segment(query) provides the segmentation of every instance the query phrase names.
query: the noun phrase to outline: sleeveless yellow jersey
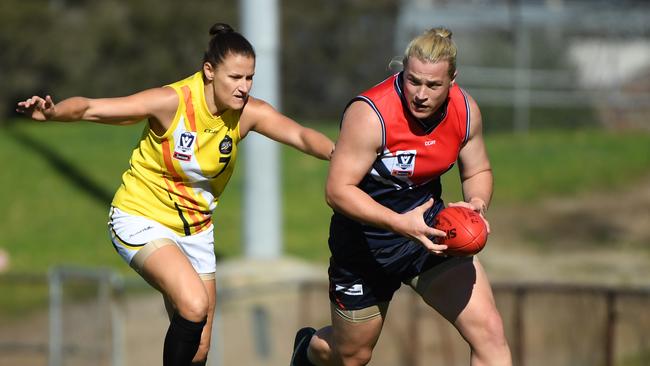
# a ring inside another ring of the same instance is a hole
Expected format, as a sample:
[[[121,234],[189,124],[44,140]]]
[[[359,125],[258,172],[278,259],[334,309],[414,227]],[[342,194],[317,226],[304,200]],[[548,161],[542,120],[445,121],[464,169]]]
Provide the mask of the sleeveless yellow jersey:
[[[241,110],[229,110],[220,116],[215,116],[210,113],[205,100],[202,73],[198,73],[168,86],[175,90],[179,97],[179,105],[172,124],[163,136],[156,135],[147,124],[140,140],[133,152],[130,161],[130,168],[123,174],[122,183],[113,200],[112,205],[128,213],[146,217],[157,221],[182,235],[191,235],[197,233],[210,226],[212,213],[233,172],[237,153],[237,144],[240,140],[239,121]]]

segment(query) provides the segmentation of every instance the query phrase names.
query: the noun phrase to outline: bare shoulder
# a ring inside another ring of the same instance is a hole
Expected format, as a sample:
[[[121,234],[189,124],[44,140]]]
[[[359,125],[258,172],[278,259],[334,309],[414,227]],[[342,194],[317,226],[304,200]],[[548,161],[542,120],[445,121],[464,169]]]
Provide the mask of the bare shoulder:
[[[243,139],[249,131],[254,130],[263,134],[268,131],[268,126],[277,125],[283,121],[286,118],[268,103],[263,100],[249,96],[240,116],[240,133]]]
[[[470,95],[468,91],[459,87],[458,89],[461,91],[462,95],[466,98],[469,109],[470,114],[470,118],[472,118],[476,115],[480,116],[480,110],[478,104],[474,98]]]
[[[167,113],[171,111],[176,111],[179,103],[179,98],[175,90],[170,87],[158,87],[156,88],[147,89],[125,97],[98,99],[94,102],[97,105],[104,105],[108,108],[114,108],[117,106],[124,106],[131,110],[137,111],[139,115],[156,115],[162,113]]]
[[[147,99],[157,107],[156,109],[163,111],[174,111],[178,108],[179,100],[180,99],[177,92],[172,87],[164,86],[166,87],[161,87],[149,89],[142,92],[144,97]]]
[[[275,112],[275,110],[270,104],[263,100],[249,96],[247,101],[242,111],[242,119],[256,119],[269,113]]]
[[[382,141],[383,129],[379,117],[369,104],[360,100],[351,103],[345,111],[342,121],[340,136],[339,141],[349,141],[354,145],[362,145],[373,150],[377,150],[381,147]]]
[[[482,118],[480,109],[476,101],[470,94],[465,91],[464,93],[467,98],[469,106],[470,124],[470,138],[478,133],[480,135],[482,128]]]
[[[342,122],[342,129],[345,129],[349,128],[365,130],[369,132],[375,130],[381,132],[381,123],[377,114],[369,104],[360,100],[358,100],[351,103],[345,111]]]
[[[177,93],[173,88],[165,86],[156,88],[148,89],[133,95],[131,101],[142,105],[147,111],[146,115],[153,117],[153,120],[149,120],[154,124],[159,124],[165,131],[171,124],[178,109],[180,99]]]

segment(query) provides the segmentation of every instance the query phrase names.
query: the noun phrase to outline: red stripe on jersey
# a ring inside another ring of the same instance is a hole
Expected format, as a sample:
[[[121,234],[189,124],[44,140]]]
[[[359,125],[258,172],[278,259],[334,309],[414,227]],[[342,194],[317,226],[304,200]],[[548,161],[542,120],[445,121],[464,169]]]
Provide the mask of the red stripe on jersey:
[[[195,114],[192,101],[192,96],[190,88],[186,85],[181,88],[184,95],[185,106],[186,108],[186,113],[190,127],[190,131],[197,131],[196,125]],[[198,151],[201,145],[198,143],[199,134],[197,134],[196,137],[197,140],[195,145]]]

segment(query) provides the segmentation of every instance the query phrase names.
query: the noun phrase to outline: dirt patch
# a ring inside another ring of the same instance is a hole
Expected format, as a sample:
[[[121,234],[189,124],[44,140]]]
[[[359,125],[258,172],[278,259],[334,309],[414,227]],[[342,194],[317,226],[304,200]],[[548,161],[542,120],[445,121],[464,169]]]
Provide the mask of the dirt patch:
[[[569,282],[573,281],[630,285],[647,285],[650,281],[650,206],[650,177],[621,190],[597,192],[592,194],[548,199],[534,205],[511,207],[497,207],[489,213],[492,230],[488,246],[481,256],[493,278],[504,280],[522,279]]]

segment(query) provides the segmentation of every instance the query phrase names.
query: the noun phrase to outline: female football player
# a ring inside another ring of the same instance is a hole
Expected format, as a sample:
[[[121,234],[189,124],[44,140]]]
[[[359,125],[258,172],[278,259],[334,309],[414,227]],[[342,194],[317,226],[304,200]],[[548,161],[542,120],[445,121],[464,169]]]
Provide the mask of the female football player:
[[[123,174],[122,184],[115,195],[110,209],[109,230],[113,245],[121,257],[163,295],[170,314],[170,322],[163,348],[163,365],[170,366],[206,364],[216,297],[215,280],[215,261],[212,213],[233,172],[238,152],[238,144],[251,130],[321,159],[328,160],[333,150],[333,142],[321,133],[302,126],[277,111],[267,103],[250,95],[255,69],[255,53],[250,43],[227,24],[217,23],[210,30],[211,40],[204,56],[201,70],[184,79],[169,85],[142,91],[126,97],[98,99],[73,97],[55,104],[50,96],[35,96],[19,103],[17,110],[38,121],[76,121],[81,120],[120,125],[146,120],[145,130],[131,157],[129,169]]]

